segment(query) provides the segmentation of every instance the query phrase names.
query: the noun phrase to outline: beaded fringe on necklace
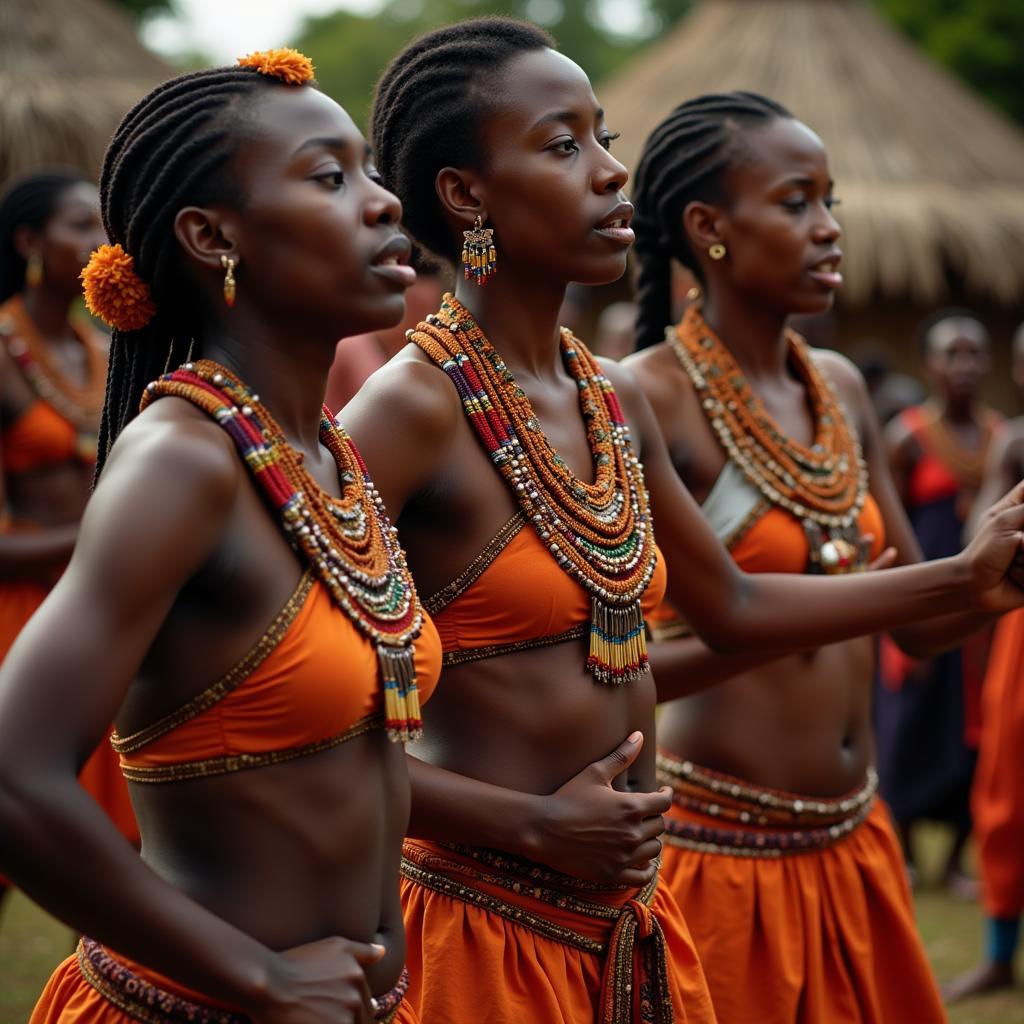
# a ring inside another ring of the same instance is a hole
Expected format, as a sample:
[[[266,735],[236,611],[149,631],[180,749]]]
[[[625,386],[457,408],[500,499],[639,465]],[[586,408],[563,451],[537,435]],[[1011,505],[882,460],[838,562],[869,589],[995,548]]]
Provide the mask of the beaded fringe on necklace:
[[[577,478],[547,439],[521,386],[465,308],[449,293],[440,309],[409,336],[450,378],[462,401],[464,411],[489,457],[509,485],[522,511],[563,570],[588,591],[591,598],[590,645],[585,667],[601,682],[620,683],[638,678],[649,667],[641,599],[654,573],[656,554],[643,472],[631,444],[629,431],[613,388],[594,358],[566,328],[561,332],[563,362],[577,385],[596,477],[591,485]]]
[[[301,458],[288,443],[280,427],[252,391],[225,368],[207,359],[188,364],[148,385],[141,406],[168,394],[187,400],[211,416],[231,437],[260,491],[273,510],[290,544],[327,590],[334,602],[375,646],[382,678],[386,730],[393,741],[417,739],[423,731],[416,677],[413,643],[423,623],[422,609],[395,532],[355,444],[324,406],[319,438],[335,459],[344,493],[340,500],[326,493],[301,464]]]

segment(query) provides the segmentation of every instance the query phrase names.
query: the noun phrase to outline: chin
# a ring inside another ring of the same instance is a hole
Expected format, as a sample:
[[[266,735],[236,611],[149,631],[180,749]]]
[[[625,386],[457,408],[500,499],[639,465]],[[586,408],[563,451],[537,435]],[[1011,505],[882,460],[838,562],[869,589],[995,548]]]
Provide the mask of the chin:
[[[599,264],[591,264],[584,268],[579,268],[578,272],[570,278],[571,282],[589,286],[600,286],[612,284],[617,281],[625,274],[627,266],[627,253],[623,252],[621,258],[617,258],[613,261],[605,261]]]

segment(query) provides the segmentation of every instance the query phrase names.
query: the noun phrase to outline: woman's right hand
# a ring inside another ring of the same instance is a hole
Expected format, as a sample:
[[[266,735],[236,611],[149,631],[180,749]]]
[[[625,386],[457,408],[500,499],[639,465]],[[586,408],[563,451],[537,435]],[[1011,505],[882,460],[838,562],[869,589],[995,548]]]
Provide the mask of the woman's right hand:
[[[374,1015],[364,969],[380,960],[386,951],[382,945],[355,942],[339,937],[331,937],[297,947],[278,954],[268,991],[260,1006],[249,1011],[254,1024],[371,1024]]]
[[[1021,482],[983,513],[976,535],[959,557],[965,561],[969,575],[971,593],[977,606],[986,611],[1001,613],[1024,605],[1024,592],[1021,588],[1021,531],[1024,527],[1024,482]]]
[[[623,792],[612,788],[612,782],[635,761],[643,745],[644,735],[637,730],[604,758],[589,765],[552,794],[538,798],[538,814],[533,824],[531,849],[537,860],[564,873],[599,883],[641,887],[652,879],[657,869],[656,861],[661,849],[660,835],[664,830],[663,814],[672,806],[671,790],[667,787],[651,793]]]

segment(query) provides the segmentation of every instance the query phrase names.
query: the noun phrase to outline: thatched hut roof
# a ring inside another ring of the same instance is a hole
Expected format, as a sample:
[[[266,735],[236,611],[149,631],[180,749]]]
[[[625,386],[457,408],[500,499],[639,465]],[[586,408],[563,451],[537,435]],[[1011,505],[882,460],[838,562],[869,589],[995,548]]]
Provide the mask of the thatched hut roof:
[[[11,178],[43,165],[75,166],[91,176],[97,176],[103,152],[121,117],[142,95],[175,72],[140,44],[129,16],[104,0],[1,0],[0,5],[0,187]]]
[[[845,231],[845,302],[861,305],[877,293],[931,303],[946,299],[949,274],[977,295],[1006,304],[1024,299],[1024,133],[910,45],[862,0],[704,0],[679,26],[597,90],[611,126],[624,132],[615,152],[633,167],[648,133],[680,101],[705,92],[750,89],[778,99],[820,134],[828,147],[831,169],[843,204],[837,213]]]

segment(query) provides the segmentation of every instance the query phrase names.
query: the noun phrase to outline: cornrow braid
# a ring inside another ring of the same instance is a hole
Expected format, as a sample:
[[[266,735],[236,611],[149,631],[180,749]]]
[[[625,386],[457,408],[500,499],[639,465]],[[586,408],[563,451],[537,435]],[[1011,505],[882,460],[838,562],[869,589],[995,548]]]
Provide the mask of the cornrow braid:
[[[82,174],[73,170],[53,169],[35,173],[13,182],[0,199],[0,304],[23,290],[25,285],[26,262],[15,246],[15,233],[19,227],[26,226],[41,232],[54,213],[64,192],[72,187],[87,182]]]
[[[434,30],[413,41],[390,62],[377,84],[369,123],[375,161],[387,188],[396,193],[403,205],[403,225],[421,246],[448,262],[455,258],[454,242],[436,194],[434,180],[442,167],[479,167],[482,157],[478,140],[480,122],[494,106],[494,91],[489,88],[509,60],[522,53],[556,46],[549,34],[531,24],[507,18],[489,17],[467,20]]]
[[[125,115],[106,151],[100,179],[100,198],[104,226],[112,243],[120,243],[133,258],[136,272],[149,286],[158,311],[149,324],[137,331],[112,333],[105,401],[100,424],[97,479],[116,437],[137,413],[145,385],[196,352],[197,307],[181,268],[173,221],[182,207],[223,202],[238,206],[245,200],[228,174],[228,163],[252,126],[243,99],[262,89],[283,87],[279,81],[248,67],[221,67],[180,75],[153,90]]]
[[[662,341],[665,328],[672,322],[671,259],[676,259],[700,279],[700,266],[688,242],[682,222],[684,209],[691,202],[723,203],[726,199],[724,173],[746,149],[742,132],[744,128],[792,116],[783,106],[759,94],[739,91],[725,94],[707,94],[680,104],[655,129],[646,142],[635,175],[632,197],[637,211],[633,223],[636,234],[635,249],[639,266],[637,289],[637,349],[642,349]]]

